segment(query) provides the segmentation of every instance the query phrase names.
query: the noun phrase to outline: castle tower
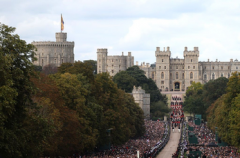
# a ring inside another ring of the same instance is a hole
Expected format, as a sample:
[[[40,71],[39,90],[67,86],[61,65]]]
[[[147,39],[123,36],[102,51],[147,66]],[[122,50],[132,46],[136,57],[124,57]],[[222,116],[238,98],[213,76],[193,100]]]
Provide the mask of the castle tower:
[[[107,66],[107,60],[108,50],[104,48],[100,49],[97,49],[97,73],[99,73],[106,72]]]
[[[170,62],[171,52],[169,46],[165,51],[165,47],[163,51],[160,51],[160,47],[157,47],[155,52],[156,60],[156,83],[158,88],[163,91],[167,89],[169,89],[169,70]]]
[[[48,41],[32,42],[33,45],[37,48],[36,55],[37,61],[34,61],[34,65],[42,66],[43,67],[47,65],[54,65],[57,67],[58,67],[63,63],[74,63],[74,42],[68,42],[67,39],[67,33],[58,32],[60,33],[56,33],[56,42],[52,41]]]
[[[190,84],[194,81],[195,82],[199,82],[199,78],[198,63],[199,52],[198,47],[194,47],[194,50],[192,51],[188,51],[187,48],[186,46],[183,54],[184,54],[185,76],[185,89],[188,89],[186,88],[192,85]]]
[[[145,91],[146,90],[144,90],[140,87],[135,87],[134,85],[133,89],[132,94],[136,104],[137,103],[138,103],[140,108],[143,110],[145,118],[149,119],[150,117],[150,94],[146,94]]]

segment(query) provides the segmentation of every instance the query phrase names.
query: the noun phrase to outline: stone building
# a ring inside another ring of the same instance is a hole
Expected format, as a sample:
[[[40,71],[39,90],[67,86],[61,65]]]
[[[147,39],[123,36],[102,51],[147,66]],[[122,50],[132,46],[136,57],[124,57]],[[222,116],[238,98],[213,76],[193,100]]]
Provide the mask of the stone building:
[[[136,87],[134,86],[132,93],[132,94],[134,98],[135,102],[139,104],[139,107],[141,107],[144,113],[145,118],[149,119],[150,117],[150,94],[146,94],[145,91],[146,90],[144,90],[140,87]]]
[[[240,61],[231,59],[229,62],[221,62],[216,59],[216,61],[199,61],[199,52],[198,47],[194,47],[194,49],[189,51],[186,46],[183,52],[183,58],[181,59],[177,57],[172,59],[170,49],[168,46],[166,49],[160,50],[160,47],[157,47],[155,53],[156,59],[156,63],[149,65],[151,64],[143,62],[140,66],[137,61],[136,64],[144,71],[146,76],[153,79],[161,91],[184,91],[190,86],[192,82],[199,82],[204,84],[210,80],[219,78],[220,77],[224,77],[229,78],[232,72],[239,71],[240,67]],[[104,72],[108,72],[101,68],[97,73]],[[114,76],[117,72],[113,73],[109,75]],[[98,57],[98,63],[101,57]],[[120,65],[124,67],[123,63]],[[132,59],[133,61],[133,56]],[[132,65],[127,65],[130,66]]]
[[[134,65],[134,58],[135,57],[131,56],[131,52],[128,52],[128,55],[126,56],[125,57],[123,51],[121,56],[108,56],[108,50],[106,49],[97,49],[97,73],[105,72],[109,72],[110,75],[113,76],[119,72],[121,71],[125,71],[128,67],[130,67]]]
[[[37,48],[36,55],[37,61],[34,61],[34,65],[42,66],[43,67],[47,65],[54,65],[58,67],[63,63],[69,62],[70,63],[74,63],[74,42],[68,42],[67,39],[67,33],[59,32],[60,33],[56,33],[56,42],[52,41],[46,41],[32,42],[33,45]]]

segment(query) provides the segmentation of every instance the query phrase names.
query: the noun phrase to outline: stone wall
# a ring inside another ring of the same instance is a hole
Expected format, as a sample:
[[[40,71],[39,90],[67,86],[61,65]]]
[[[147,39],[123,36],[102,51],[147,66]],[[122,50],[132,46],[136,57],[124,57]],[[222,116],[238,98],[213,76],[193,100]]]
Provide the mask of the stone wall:
[[[33,42],[31,43],[37,48],[36,55],[37,61],[34,61],[34,65],[42,66],[43,67],[47,65],[52,64],[58,67],[63,63],[69,62],[70,63],[74,63],[74,42],[70,42],[66,41],[67,37],[67,33],[56,33],[56,42],[51,41]]]

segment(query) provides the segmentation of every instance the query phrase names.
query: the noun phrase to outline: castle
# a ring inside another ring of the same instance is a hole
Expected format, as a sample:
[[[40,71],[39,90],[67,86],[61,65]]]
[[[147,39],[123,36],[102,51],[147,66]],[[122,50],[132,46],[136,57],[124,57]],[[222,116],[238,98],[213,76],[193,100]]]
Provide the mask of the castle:
[[[150,94],[146,94],[145,91],[146,90],[144,90],[140,87],[136,87],[134,86],[132,91],[132,95],[135,101],[135,103],[138,103],[140,108],[142,108],[142,109],[144,113],[145,118],[149,119],[150,117]]]
[[[52,41],[32,42],[33,45],[37,48],[36,55],[37,60],[32,64],[36,65],[41,66],[43,67],[47,65],[53,65],[57,67],[59,67],[62,63],[66,63],[66,62],[70,63],[74,63],[74,42],[70,42],[66,41],[67,39],[67,33],[59,32],[60,33],[56,33],[56,42]]]
[[[140,65],[136,61],[136,65],[145,72],[146,77],[153,79],[158,87],[160,91],[186,91],[187,87],[189,87],[193,81],[195,82],[199,82],[204,84],[210,80],[216,79],[220,77],[224,77],[229,78],[232,72],[239,71],[240,66],[240,62],[236,60],[230,59],[230,62],[210,61],[202,62],[198,60],[199,56],[199,52],[198,47],[194,47],[194,49],[189,51],[186,46],[183,52],[184,59],[176,58],[172,58],[170,49],[168,46],[165,50],[160,50],[160,47],[157,47],[155,53],[156,59],[156,63],[154,64],[144,63]],[[128,56],[121,55],[123,56],[108,56],[108,52],[107,49],[97,49],[97,65],[98,73],[105,72],[109,72],[110,75],[113,76],[117,73],[124,70],[134,65],[134,58],[129,51]]]

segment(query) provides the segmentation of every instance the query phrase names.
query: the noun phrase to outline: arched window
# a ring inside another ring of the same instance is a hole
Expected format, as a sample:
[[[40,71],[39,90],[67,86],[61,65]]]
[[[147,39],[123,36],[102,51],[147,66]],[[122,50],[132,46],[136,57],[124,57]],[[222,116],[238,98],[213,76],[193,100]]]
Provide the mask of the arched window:
[[[176,79],[178,79],[178,72],[176,72]]]
[[[42,58],[42,67],[44,64],[44,60]]]
[[[230,78],[230,73],[228,73],[228,78]]]
[[[55,65],[56,63],[56,59],[54,59]]]
[[[222,78],[224,76],[222,72],[221,75]]]
[[[212,78],[214,81],[215,77],[215,74],[213,72],[212,74]]]
[[[170,73],[170,79],[172,79],[172,73]]]
[[[161,79],[164,79],[164,73],[162,71],[161,75]]]
[[[182,75],[182,79],[184,79],[184,72]]]
[[[204,80],[207,80],[207,74],[204,74]]]
[[[190,79],[193,79],[193,74],[194,73],[190,72]]]

